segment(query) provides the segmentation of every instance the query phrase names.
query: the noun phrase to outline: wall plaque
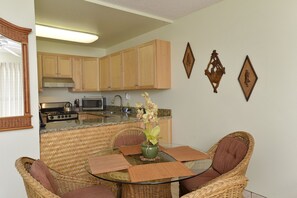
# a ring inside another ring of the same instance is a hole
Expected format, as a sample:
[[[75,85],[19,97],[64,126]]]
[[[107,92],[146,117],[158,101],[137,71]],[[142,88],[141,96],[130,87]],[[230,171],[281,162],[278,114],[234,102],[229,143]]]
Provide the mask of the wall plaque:
[[[213,50],[210,61],[209,62],[206,69],[205,70],[205,74],[208,78],[210,82],[213,87],[215,93],[217,93],[217,88],[219,87],[220,81],[223,75],[224,73],[225,75],[225,69],[221,63],[217,53],[216,50]]]
[[[248,101],[251,94],[256,83],[258,78],[255,72],[251,62],[248,56],[249,55],[247,55],[240,73],[238,79],[239,82],[243,92],[246,99],[246,101]]]
[[[185,68],[188,79],[189,79],[191,74],[192,70],[195,60],[193,53],[190,46],[189,42],[188,41],[187,45],[183,60],[184,68]]]

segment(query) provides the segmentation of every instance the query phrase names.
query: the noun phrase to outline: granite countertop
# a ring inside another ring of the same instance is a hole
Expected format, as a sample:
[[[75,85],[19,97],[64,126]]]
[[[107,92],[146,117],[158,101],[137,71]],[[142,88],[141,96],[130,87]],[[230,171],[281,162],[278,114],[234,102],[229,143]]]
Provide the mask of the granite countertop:
[[[80,111],[77,113],[85,113],[93,115],[98,115],[98,118],[92,119],[79,120],[59,121],[46,123],[46,125],[44,128],[40,128],[40,134],[51,132],[63,131],[79,129],[85,128],[96,127],[104,126],[109,125],[114,125],[134,122],[138,122],[140,121],[136,118],[136,114],[128,114],[115,111],[105,110],[107,111]],[[159,109],[160,110],[159,117],[161,119],[171,117],[171,111],[166,109],[167,110],[163,110]]]

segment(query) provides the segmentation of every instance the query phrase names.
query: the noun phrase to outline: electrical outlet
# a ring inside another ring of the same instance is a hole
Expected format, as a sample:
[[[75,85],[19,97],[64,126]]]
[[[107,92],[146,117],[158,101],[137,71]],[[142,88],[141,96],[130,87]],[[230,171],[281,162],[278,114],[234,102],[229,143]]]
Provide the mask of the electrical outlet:
[[[128,101],[130,98],[130,97],[129,93],[125,93],[125,97]]]

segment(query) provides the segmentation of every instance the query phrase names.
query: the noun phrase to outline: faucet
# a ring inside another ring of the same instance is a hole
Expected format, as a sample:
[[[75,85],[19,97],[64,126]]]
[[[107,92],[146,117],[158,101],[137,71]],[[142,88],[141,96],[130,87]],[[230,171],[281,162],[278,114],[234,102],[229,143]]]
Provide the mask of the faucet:
[[[116,97],[119,97],[120,101],[120,108],[122,112],[123,106],[122,101],[122,97],[119,95],[115,95],[111,102],[113,105],[115,102]]]

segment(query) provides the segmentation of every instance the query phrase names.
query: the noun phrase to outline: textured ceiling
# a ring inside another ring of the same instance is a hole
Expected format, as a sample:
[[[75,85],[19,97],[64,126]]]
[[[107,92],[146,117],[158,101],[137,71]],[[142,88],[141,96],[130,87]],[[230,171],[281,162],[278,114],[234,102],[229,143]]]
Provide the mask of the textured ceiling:
[[[124,41],[174,22],[177,19],[221,0],[148,0],[66,0],[35,0],[36,23],[51,26],[91,33],[99,35],[99,39],[93,43],[89,44],[79,44],[79,45],[103,48],[107,48],[111,46]],[[38,38],[38,40],[50,40],[43,38]],[[69,43],[65,41],[58,41],[62,43]]]

